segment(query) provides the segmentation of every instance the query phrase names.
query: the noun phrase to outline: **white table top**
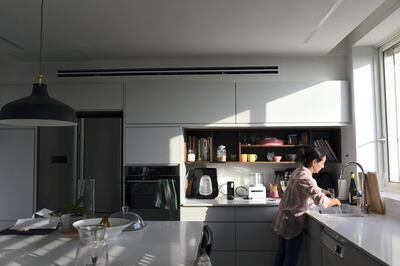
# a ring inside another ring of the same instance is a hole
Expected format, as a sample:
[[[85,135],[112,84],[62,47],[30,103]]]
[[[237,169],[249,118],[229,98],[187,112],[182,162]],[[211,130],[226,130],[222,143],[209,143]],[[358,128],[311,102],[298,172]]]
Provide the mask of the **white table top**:
[[[172,266],[192,266],[196,258],[199,241],[203,223],[197,222],[161,221],[163,222],[147,222],[147,227],[140,231],[128,232],[124,232],[114,241],[109,244],[109,256],[110,266],[114,265],[123,266],[133,265]],[[75,254],[78,241],[78,237],[65,236],[58,232],[54,232],[47,235],[24,236],[18,235],[0,235],[0,265],[14,266],[15,265],[44,266],[52,265],[55,266],[70,266],[74,265]]]
[[[400,266],[400,221],[384,215],[370,214],[364,217],[329,217],[321,215],[315,211],[310,211],[309,215],[314,218],[322,224],[333,230],[360,248],[379,260],[389,265]]]

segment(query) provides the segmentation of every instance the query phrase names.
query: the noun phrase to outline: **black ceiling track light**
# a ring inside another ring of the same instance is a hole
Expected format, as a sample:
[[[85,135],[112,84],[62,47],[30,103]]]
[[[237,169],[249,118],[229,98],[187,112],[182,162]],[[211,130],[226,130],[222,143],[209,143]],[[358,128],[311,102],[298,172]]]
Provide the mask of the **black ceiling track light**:
[[[41,7],[40,44],[39,73],[36,83],[33,86],[31,95],[11,102],[3,106],[0,112],[0,122],[5,124],[21,126],[43,126],[47,127],[52,126],[72,126],[77,125],[78,122],[75,111],[69,106],[61,102],[50,97],[47,91],[47,84],[43,84],[42,63],[42,51],[43,29],[43,4],[44,0],[41,0]]]

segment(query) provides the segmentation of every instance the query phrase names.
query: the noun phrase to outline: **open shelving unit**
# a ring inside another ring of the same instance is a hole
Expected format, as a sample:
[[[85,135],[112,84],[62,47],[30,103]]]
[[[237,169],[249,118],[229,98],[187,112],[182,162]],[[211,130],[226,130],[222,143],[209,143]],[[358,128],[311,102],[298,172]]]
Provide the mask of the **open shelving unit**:
[[[189,146],[196,151],[196,162],[185,162],[189,164],[204,163],[221,163],[215,160],[217,147],[220,145],[226,146],[227,152],[227,163],[254,164],[269,164],[273,165],[280,164],[296,164],[296,161],[288,161],[284,160],[284,154],[297,154],[298,149],[322,143],[330,146],[322,147],[328,152],[334,153],[334,156],[329,155],[327,162],[341,162],[341,131],[340,127],[315,127],[309,128],[291,127],[289,128],[224,128],[208,129],[184,129],[185,139],[185,159]],[[209,140],[208,155],[207,160],[199,160],[199,148],[197,140],[203,138]],[[272,144],[264,145],[259,144],[260,140],[265,138],[276,138],[285,141],[283,145]],[[256,154],[258,159],[254,162],[240,162],[241,154]],[[288,135],[298,135],[298,142],[295,144],[287,144]],[[282,160],[278,162],[271,160],[271,154],[282,156]]]

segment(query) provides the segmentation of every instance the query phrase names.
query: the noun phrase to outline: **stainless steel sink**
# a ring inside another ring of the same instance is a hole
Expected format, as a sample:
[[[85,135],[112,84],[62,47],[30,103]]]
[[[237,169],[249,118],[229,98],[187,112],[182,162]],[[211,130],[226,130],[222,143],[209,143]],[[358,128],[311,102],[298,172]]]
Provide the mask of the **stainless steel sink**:
[[[361,212],[361,208],[359,206],[355,206],[347,204],[343,204],[339,207],[337,206],[326,208],[326,209],[316,206],[312,206],[312,210],[319,212],[321,215],[331,217],[362,217],[366,215]]]

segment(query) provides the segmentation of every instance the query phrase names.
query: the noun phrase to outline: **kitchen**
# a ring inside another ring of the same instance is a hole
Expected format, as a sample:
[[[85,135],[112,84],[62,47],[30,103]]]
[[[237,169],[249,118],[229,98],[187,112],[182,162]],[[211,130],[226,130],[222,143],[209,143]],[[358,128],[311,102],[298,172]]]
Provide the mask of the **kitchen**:
[[[222,129],[220,144],[231,144],[227,156],[236,155],[235,162],[220,163],[204,162],[200,167],[218,168],[218,185],[233,181],[236,187],[249,184],[253,172],[263,172],[265,187],[274,182],[274,171],[292,168],[295,164],[253,163],[239,162],[239,153],[247,153],[238,149],[241,131],[252,129],[266,137],[271,137],[271,130],[282,130],[281,135],[308,130],[326,130],[322,135],[333,145],[340,162],[327,164],[326,170],[334,176],[338,176],[342,165],[348,161],[359,161],[368,171],[380,173],[380,187],[386,197],[394,187],[386,184],[380,153],[382,148],[380,119],[374,109],[378,104],[374,66],[376,46],[397,33],[398,1],[303,1],[277,4],[272,1],[248,3],[244,6],[227,2],[182,4],[177,1],[167,4],[159,1],[154,5],[135,2],[117,4],[89,1],[84,5],[78,1],[56,2],[45,1],[44,39],[43,44],[43,70],[50,95],[81,113],[100,112],[122,112],[121,171],[117,181],[121,184],[120,205],[125,200],[124,181],[127,176],[126,166],[174,165],[179,167],[180,220],[196,220],[186,213],[197,207],[197,216],[207,215],[214,228],[226,226],[222,234],[225,246],[218,243],[218,232],[213,250],[215,265],[240,265],[251,262],[270,261],[276,250],[275,246],[261,248],[248,246],[237,240],[249,238],[244,232],[249,224],[267,235],[273,233],[262,226],[271,223],[270,209],[259,206],[252,206],[266,213],[263,217],[245,216],[248,211],[242,206],[217,206],[217,217],[213,218],[214,210],[203,201],[203,206],[199,206],[199,200],[186,199],[187,169],[194,165],[187,163],[187,137],[190,132],[209,131],[218,142],[218,134],[212,133]],[[4,0],[2,7],[0,82],[0,106],[27,95],[31,92],[32,79],[38,72],[39,13],[40,1],[25,3]],[[7,226],[18,218],[29,217],[40,207],[37,186],[40,181],[38,167],[39,129],[1,126],[1,223]],[[278,73],[246,74],[246,67],[276,66]],[[387,215],[396,215],[396,201],[385,199]],[[372,253],[373,258],[383,263],[396,265],[396,258],[383,259]],[[103,20],[104,10],[109,10],[114,20],[112,26]],[[13,23],[23,9],[32,10],[21,20],[21,25]],[[242,74],[229,74],[229,67],[238,67]],[[313,108],[295,108],[298,101]],[[82,76],[82,70],[98,70],[86,76]],[[112,71],[119,70],[131,70],[116,76]],[[157,11],[159,18],[142,11]],[[194,68],[197,74],[182,73]],[[173,75],[167,71],[181,72]]]

